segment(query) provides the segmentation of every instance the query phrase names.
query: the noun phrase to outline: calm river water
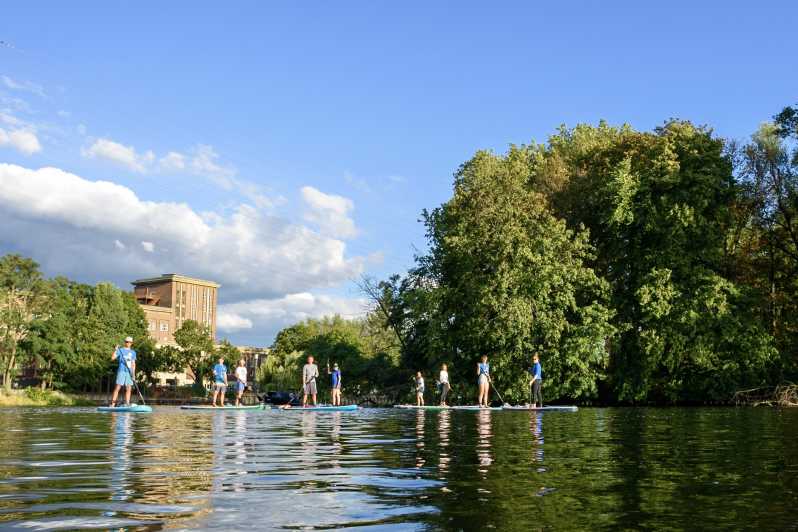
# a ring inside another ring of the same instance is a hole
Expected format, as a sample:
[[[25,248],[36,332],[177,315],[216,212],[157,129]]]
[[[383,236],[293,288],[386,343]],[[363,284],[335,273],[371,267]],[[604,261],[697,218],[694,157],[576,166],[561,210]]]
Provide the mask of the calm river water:
[[[585,408],[576,413],[545,412],[459,411],[427,412],[369,409],[353,413],[276,412],[185,412],[169,407],[157,407],[153,414],[99,414],[90,409],[5,409],[0,411],[0,529],[43,530],[94,528],[161,529],[299,529],[356,527],[360,530],[595,529],[747,529],[778,530],[798,528],[798,411],[742,408],[688,409]]]

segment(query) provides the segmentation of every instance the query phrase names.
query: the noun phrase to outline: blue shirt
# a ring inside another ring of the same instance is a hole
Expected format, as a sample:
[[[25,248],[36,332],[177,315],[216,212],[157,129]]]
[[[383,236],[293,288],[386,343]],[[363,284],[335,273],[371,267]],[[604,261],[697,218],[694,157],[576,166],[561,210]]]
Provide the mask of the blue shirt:
[[[225,378],[227,374],[227,368],[223,363],[218,363],[214,366],[213,371],[215,379],[215,382],[221,383],[225,383]]]
[[[117,349],[118,365],[119,363],[118,371],[126,371],[127,364],[129,361],[131,365],[136,359],[136,351],[132,349],[123,347]]]
[[[478,365],[479,369],[479,374],[482,375],[482,374],[489,375],[489,372],[490,368],[489,363],[485,362],[485,363],[480,362]]]
[[[331,371],[332,384],[333,388],[338,387],[341,381],[341,373],[339,369],[338,369]]]
[[[537,380],[542,380],[542,370],[541,366],[539,362],[535,363],[534,363],[533,367],[529,370],[530,374],[534,377],[537,377]]]

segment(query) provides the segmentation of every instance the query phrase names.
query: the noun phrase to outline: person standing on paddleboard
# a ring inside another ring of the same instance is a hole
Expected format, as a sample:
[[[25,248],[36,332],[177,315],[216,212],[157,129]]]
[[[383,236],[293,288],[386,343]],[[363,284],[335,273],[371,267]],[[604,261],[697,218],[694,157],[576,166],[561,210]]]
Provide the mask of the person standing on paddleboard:
[[[538,405],[542,408],[543,406],[541,390],[542,384],[542,368],[539,359],[538,353],[534,353],[533,358],[533,366],[528,370],[532,377],[530,381],[532,401],[531,405],[534,409]]]
[[[118,394],[122,386],[125,386],[125,404],[130,406],[130,400],[136,365],[136,351],[132,349],[133,342],[133,338],[129,336],[124,339],[124,347],[115,346],[114,352],[111,359],[119,361],[116,379],[116,385],[112,397],[110,407],[116,407]]]
[[[448,369],[446,364],[442,364],[441,369],[439,373],[439,384],[441,393],[441,397],[440,406],[447,406],[446,401],[447,395],[451,388],[450,386],[449,379]]]
[[[327,371],[330,376],[331,374],[331,398],[333,406],[340,406],[341,402],[341,372],[337,363],[333,364],[333,369],[331,372],[328,361]]]
[[[415,384],[417,402],[417,406],[424,406],[424,399],[423,395],[425,390],[425,384],[424,379],[420,371],[416,373]]]
[[[313,405],[317,406],[317,385],[316,380],[319,376],[319,372],[313,356],[307,356],[307,362],[303,368],[302,378],[303,380],[303,407],[307,406],[308,400],[308,395],[312,396]]]
[[[237,366],[235,371],[236,381],[236,399],[235,406],[240,406],[240,401],[246,388],[247,380],[247,371],[246,364],[244,359],[240,359]]]
[[[478,405],[481,406],[488,407],[489,391],[490,366],[488,362],[488,355],[481,355],[481,361],[477,365],[478,387]]]
[[[220,396],[220,405],[218,406],[224,407],[225,396],[227,389],[228,382],[227,375],[227,367],[224,363],[224,358],[220,357],[217,364],[213,367],[214,383],[214,389],[212,399],[212,406],[216,407],[217,394]]]

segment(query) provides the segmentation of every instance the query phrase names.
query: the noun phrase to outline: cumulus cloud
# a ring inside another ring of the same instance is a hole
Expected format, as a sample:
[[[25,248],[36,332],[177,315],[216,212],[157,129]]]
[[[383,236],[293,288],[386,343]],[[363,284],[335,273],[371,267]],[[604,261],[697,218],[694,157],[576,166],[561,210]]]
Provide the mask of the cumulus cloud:
[[[37,136],[32,130],[22,129],[6,130],[0,127],[0,146],[9,146],[26,155],[31,155],[40,151],[42,148]],[[9,122],[5,118],[3,122]]]
[[[349,298],[300,292],[288,294],[279,298],[257,299],[222,305],[218,309],[217,327],[224,332],[239,332],[245,329],[254,329],[260,335],[266,333],[272,335],[285,326],[310,318],[319,318],[338,314],[346,318],[355,318],[365,315],[369,304],[364,298]],[[259,338],[253,335],[247,335],[256,342]]]
[[[306,206],[304,214],[304,219],[317,225],[322,232],[334,237],[345,238],[354,237],[357,233],[354,221],[350,218],[349,214],[354,208],[353,202],[349,199],[342,196],[326,194],[310,186],[306,186],[301,189],[302,198]]]
[[[222,313],[217,315],[217,327],[219,331],[231,333],[253,328],[253,324],[251,320],[235,314]]]
[[[241,205],[229,214],[201,215],[184,203],[142,201],[130,188],[106,181],[91,181],[56,168],[31,169],[9,164],[0,164],[0,207],[4,220],[0,227],[0,242],[4,248],[33,256],[49,271],[89,282],[102,277],[124,286],[132,279],[169,272],[177,272],[218,281],[225,287],[221,295],[230,302],[243,298],[272,298],[335,285],[359,275],[365,262],[364,257],[347,257],[345,242],[276,216],[267,215],[252,206]],[[151,243],[157,254],[148,252],[145,246],[124,246],[124,242]],[[109,253],[109,242],[117,241],[125,247],[117,246]]]
[[[155,249],[155,247],[154,243],[146,241],[142,241],[141,244],[143,250],[149,253],[153,253]]]
[[[104,159],[110,161],[127,168],[132,171],[140,173],[144,173],[155,158],[153,151],[147,151],[141,154],[137,152],[133,146],[127,146],[105,138],[99,138],[90,147],[82,150],[82,156],[89,158],[95,158]]]

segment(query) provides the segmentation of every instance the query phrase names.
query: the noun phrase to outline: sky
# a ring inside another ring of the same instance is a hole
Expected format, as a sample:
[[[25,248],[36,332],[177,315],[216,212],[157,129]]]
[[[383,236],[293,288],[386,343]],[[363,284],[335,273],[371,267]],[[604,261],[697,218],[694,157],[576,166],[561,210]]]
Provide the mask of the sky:
[[[364,275],[377,279],[406,271],[426,245],[420,213],[449,199],[453,172],[479,148],[504,152],[510,144],[542,143],[561,125],[606,121],[650,131],[671,117],[711,126],[717,135],[743,140],[785,106],[798,103],[798,2],[621,2],[245,2],[49,2],[5,1],[0,22],[0,253],[19,253],[36,259],[47,276],[61,275],[90,284],[106,280],[128,290],[132,280],[171,272],[219,281],[218,335],[239,344],[267,346],[281,328],[305,318],[336,314],[359,317],[369,306],[355,282]]]

